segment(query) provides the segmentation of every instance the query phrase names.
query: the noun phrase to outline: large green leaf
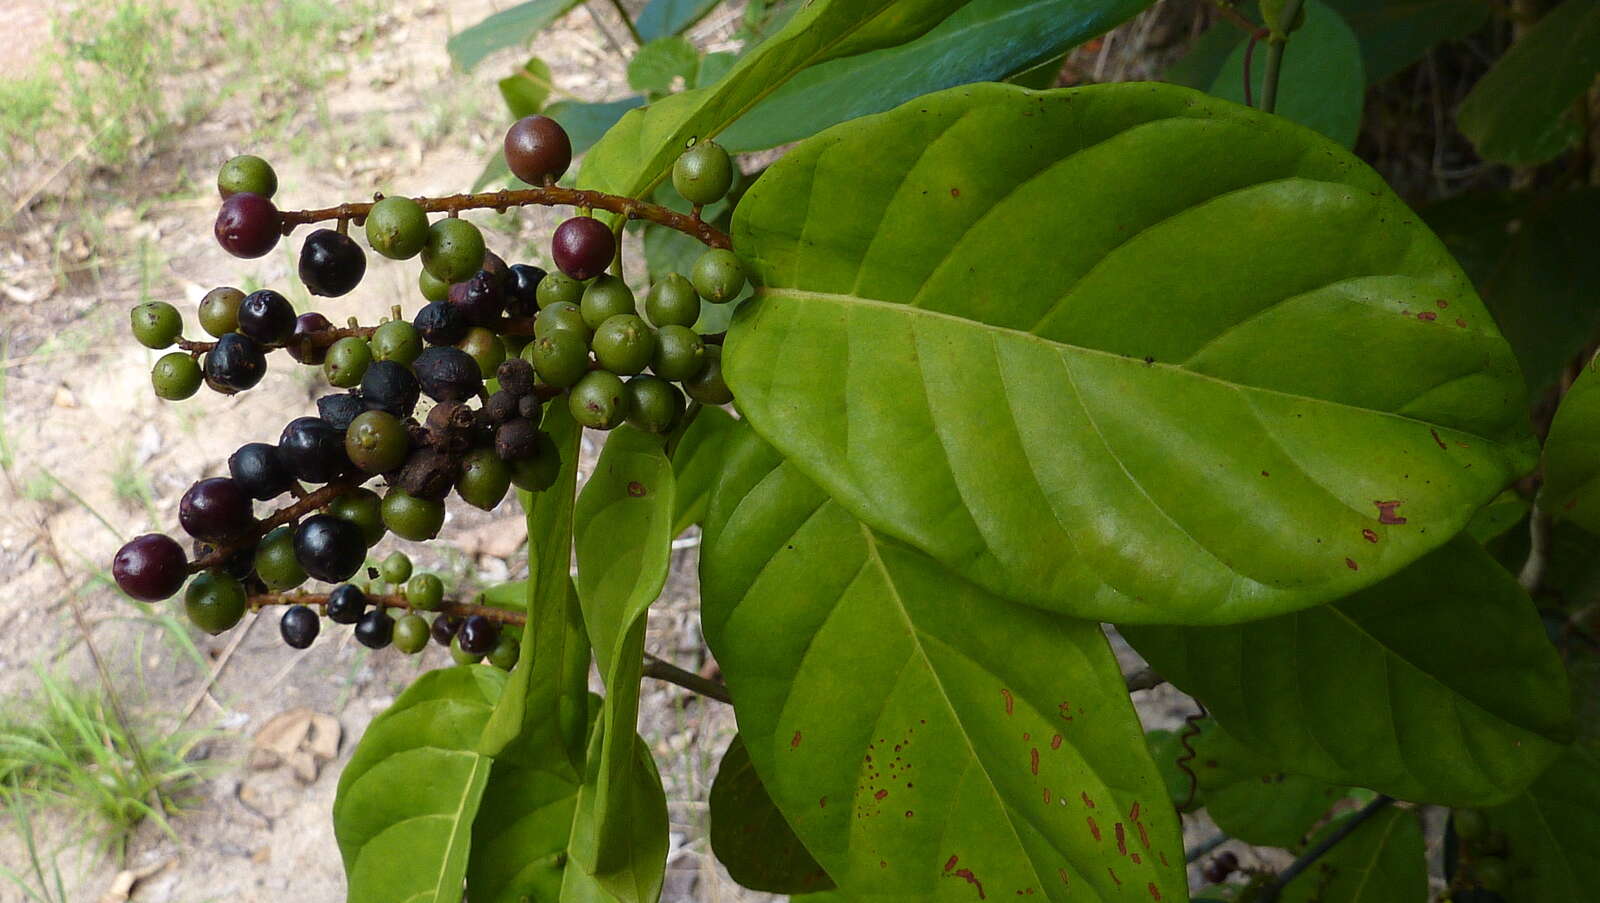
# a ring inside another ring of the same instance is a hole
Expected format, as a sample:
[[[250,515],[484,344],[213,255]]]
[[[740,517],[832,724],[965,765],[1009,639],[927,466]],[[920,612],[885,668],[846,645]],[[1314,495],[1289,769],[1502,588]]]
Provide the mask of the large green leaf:
[[[1286,46],[1281,71],[1276,113],[1315,130],[1351,148],[1360,129],[1366,82],[1357,36],[1334,9],[1318,0],[1305,0],[1306,24],[1292,35]],[[1243,102],[1245,42],[1237,44],[1209,88],[1213,95],[1237,102]],[[1267,50],[1265,43],[1259,43],[1254,54],[1252,69],[1252,99],[1259,104],[1263,95]]]
[[[744,151],[766,148],[805,138],[833,124],[888,109],[923,94],[971,82],[997,80],[1051,58],[1123,22],[1150,4],[1145,0],[972,0],[924,35],[905,43],[807,68],[728,128],[718,140],[731,150]]]
[[[700,60],[699,51],[686,39],[674,35],[653,40],[639,48],[628,64],[627,70],[629,85],[633,90],[653,94],[662,94],[671,90],[676,79],[683,78],[683,87],[693,87],[696,81]]]
[[[1287,885],[1279,898],[1284,903],[1417,903],[1428,898],[1428,880],[1424,841],[1416,813],[1391,807],[1362,823],[1313,866]],[[1314,842],[1339,829],[1352,815],[1330,822]]]
[[[1329,5],[1338,10],[1355,32],[1360,43],[1366,77],[1370,85],[1400,72],[1440,42],[1467,37],[1482,26],[1489,16],[1489,4],[1484,0],[1328,0]]]
[[[1462,805],[1501,801],[1520,791],[1548,764],[1570,732],[1566,677],[1531,602],[1516,581],[1469,539],[1458,538],[1390,579],[1334,604],[1246,624],[1208,628],[1130,627],[1122,631],[1158,672],[1204,702],[1221,725],[1275,768],[1343,784],[1367,787],[1404,799]]]
[[[1533,464],[1519,376],[1511,353],[1449,253],[1372,171],[1333,144],[1291,123],[1170,85],[1128,84],[1041,92],[987,84],[953,90],[829,130],[781,159],[752,187],[734,213],[736,243],[762,288],[737,314],[724,351],[724,370],[746,420],[856,516],[1004,597],[1088,618],[1118,622],[1221,623],[1257,618],[1335,599],[1389,575],[1458,532],[1478,507]]]
[[[1488,812],[1491,825],[1505,831],[1509,840],[1509,861],[1523,875],[1518,880],[1513,901],[1537,901],[1541,903],[1581,903],[1594,900],[1595,889],[1600,886],[1600,757],[1592,747],[1573,745],[1528,790],[1509,803]]]
[[[762,782],[803,843],[848,897],[884,901],[972,900],[1034,894],[1049,900],[1115,899],[1119,893],[1174,900],[1184,894],[1181,835],[1104,635],[1096,625],[1005,602],[956,577],[930,559],[865,527],[759,439],[746,431],[731,449],[707,519],[702,575],[704,629],[736,704],[740,730]]]
[[[709,837],[712,849],[729,874],[740,886],[773,893],[804,894],[832,888],[833,883],[801,843],[760,781],[741,736],[735,735],[723,756],[707,800],[710,819]]]
[[[476,748],[501,689],[503,675],[490,667],[458,667],[427,672],[403,692],[393,705],[371,722],[340,778],[333,809],[335,835],[344,862],[350,903],[457,903],[461,898],[473,823],[490,771],[491,759]]]
[[[697,22],[718,5],[723,0],[650,0],[649,4],[640,12],[635,21],[635,28],[644,40],[649,41],[683,32]]]
[[[590,764],[593,793],[593,844],[574,849],[584,867],[620,897],[633,888],[633,852],[628,847],[630,823],[634,818],[633,784],[629,778],[637,760],[636,731],[646,615],[665,582],[669,567],[675,492],[672,465],[664,453],[661,438],[626,426],[612,432],[576,506],[574,537],[578,568],[577,586],[584,620],[607,691],[602,718],[604,746]],[[608,877],[621,870],[621,887],[613,887]]]
[[[490,54],[502,49],[526,44],[540,31],[578,5],[581,0],[526,0],[515,5],[492,14],[480,22],[452,36],[447,42],[447,50],[456,64],[464,70],[470,70]]]
[[[1219,829],[1230,836],[1256,846],[1296,847],[1332,804],[1345,796],[1347,790],[1310,777],[1282,773],[1237,740],[1214,720],[1201,722],[1202,733],[1190,741],[1197,754],[1189,765],[1197,777],[1198,797]]]
[[[1569,519],[1588,530],[1600,535],[1600,376],[1596,376],[1597,364],[1592,359],[1563,398],[1552,423],[1544,449],[1544,480],[1541,499],[1541,506],[1555,517]]]
[[[684,433],[674,452],[672,461],[675,477],[675,498],[672,535],[677,536],[693,524],[700,523],[706,513],[711,492],[722,470],[725,451],[730,438],[743,427],[726,411],[716,406],[701,409],[694,422]]]
[[[1573,141],[1578,131],[1570,116],[1571,107],[1590,85],[1600,67],[1600,5],[1591,0],[1568,0],[1532,25],[1482,78],[1463,102],[1457,116],[1458,125],[1484,159],[1515,165],[1535,165],[1555,157]]]

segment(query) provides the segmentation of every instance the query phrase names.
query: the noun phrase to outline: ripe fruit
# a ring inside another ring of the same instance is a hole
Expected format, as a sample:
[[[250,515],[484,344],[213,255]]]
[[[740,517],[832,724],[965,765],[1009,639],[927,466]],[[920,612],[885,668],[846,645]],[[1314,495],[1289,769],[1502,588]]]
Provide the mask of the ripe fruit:
[[[736,297],[745,286],[746,278],[741,262],[732,251],[725,249],[712,249],[701,255],[692,268],[691,280],[697,292],[707,300],[719,303],[729,301]]]
[[[435,222],[428,230],[426,242],[422,249],[422,262],[425,269],[438,279],[450,283],[462,282],[482,268],[485,252],[484,240],[478,228],[470,222],[456,217],[446,217]]]
[[[553,119],[539,115],[531,115],[518,120],[508,129],[503,142],[504,155],[509,169],[521,180],[535,186],[559,179],[566,171],[572,160],[572,147],[567,132]]]
[[[218,541],[238,535],[254,523],[251,501],[242,488],[230,478],[214,477],[195,482],[181,497],[179,507],[179,521],[186,533],[198,539]]]
[[[442,646],[450,647],[454,638],[462,623],[462,619],[456,616],[440,615],[435,618],[430,628],[430,635],[434,642]]]
[[[526,492],[541,492],[554,484],[560,473],[561,463],[559,451],[553,440],[546,432],[536,432],[532,453],[510,462],[512,484]]]
[[[494,435],[494,453],[501,461],[513,461],[535,453],[538,430],[533,420],[517,417],[499,426]]]
[[[672,272],[651,286],[646,298],[645,307],[650,321],[659,328],[671,325],[692,327],[700,316],[701,300],[692,283],[680,273]]]
[[[392,637],[394,647],[407,654],[416,654],[425,647],[429,638],[430,629],[426,620],[415,614],[406,614],[394,622]]]
[[[557,227],[552,238],[552,255],[556,264],[563,273],[576,280],[588,280],[601,274],[612,262],[616,248],[616,240],[609,227],[592,217],[578,216],[567,220]]]
[[[225,334],[217,339],[212,349],[203,356],[203,370],[206,381],[215,388],[228,394],[249,389],[259,383],[266,371],[266,358],[258,343],[243,334],[234,332]]]
[[[424,350],[413,364],[413,371],[424,392],[436,401],[463,401],[475,397],[482,387],[482,375],[478,363],[469,354],[456,347],[435,346]]]
[[[367,603],[366,596],[360,588],[350,584],[343,584],[336,587],[328,594],[325,609],[328,618],[336,623],[345,624],[355,624],[365,612]]]
[[[399,419],[384,410],[365,411],[353,419],[345,433],[344,442],[345,452],[351,462],[368,474],[384,473],[396,469],[404,463],[410,447],[406,428]]]
[[[653,433],[666,433],[676,426],[685,409],[685,401],[679,390],[663,379],[651,376],[639,376],[628,381],[628,422],[638,429]]]
[[[506,348],[499,336],[489,329],[482,327],[472,327],[456,347],[468,354],[477,364],[480,376],[484,380],[494,378],[498,367],[506,360]]]
[[[621,424],[627,416],[626,388],[621,379],[614,374],[603,370],[588,372],[570,391],[568,401],[570,410],[574,418],[580,425],[599,430],[609,430]]]
[[[373,359],[372,350],[365,339],[355,336],[346,336],[336,341],[329,347],[324,364],[324,372],[330,384],[343,388],[352,388],[359,385]]]
[[[636,313],[636,305],[633,293],[621,278],[609,275],[600,275],[583,292],[580,308],[584,320],[591,330],[596,329],[609,318],[618,315]]]
[[[296,649],[304,649],[312,645],[320,630],[320,619],[314,611],[305,605],[293,605],[286,610],[280,621],[280,635],[287,645]]]
[[[420,397],[421,387],[415,375],[405,366],[392,361],[377,361],[369,366],[363,378],[360,391],[368,409],[383,410],[401,419],[411,416]]]
[[[386,531],[381,519],[380,500],[376,492],[365,488],[357,488],[338,497],[327,506],[327,512],[333,516],[356,525],[361,531],[364,542],[370,548],[382,539]]]
[[[381,506],[381,514],[384,525],[391,531],[402,538],[414,541],[425,541],[435,537],[442,526],[445,514],[445,507],[442,502],[419,498],[410,494],[398,486],[392,486],[383,498]]]
[[[263,256],[272,250],[280,236],[281,216],[270,200],[259,194],[248,192],[231,194],[223,201],[214,225],[214,235],[221,246],[233,256],[249,259]]]
[[[514,398],[524,397],[533,391],[535,383],[535,371],[530,362],[517,357],[511,357],[498,365],[495,376],[501,391]]]
[[[336,430],[344,432],[355,417],[368,410],[366,402],[358,391],[353,393],[331,394],[320,397],[316,403],[318,415]]]
[[[394,320],[379,325],[375,330],[369,342],[374,359],[393,361],[402,364],[410,364],[421,352],[423,345],[420,333],[413,325],[402,320]]]
[[[247,605],[246,593],[239,581],[233,577],[213,571],[208,571],[197,576],[191,581],[185,594],[185,610],[191,622],[200,629],[212,635],[217,635],[235,626],[242,617]]]
[[[434,345],[453,345],[462,340],[470,326],[461,310],[454,305],[444,301],[433,301],[421,308],[413,319],[413,326],[428,343]]]
[[[478,448],[468,452],[463,460],[462,471],[456,485],[457,494],[469,504],[486,511],[493,510],[503,499],[510,486],[510,468],[492,449]]]
[[[674,164],[672,178],[674,187],[683,198],[696,205],[706,205],[716,202],[726,195],[732,183],[733,169],[731,160],[727,152],[714,141],[706,140],[697,143],[683,152]]]
[[[163,534],[150,533],[138,536],[123,545],[115,555],[112,565],[112,572],[115,582],[124,593],[140,601],[153,602],[169,598],[181,588],[187,576],[187,560],[181,546],[174,540]]]
[[[160,349],[171,346],[182,333],[182,317],[174,306],[164,301],[148,301],[135,306],[130,312],[130,326],[135,339],[147,348]]]
[[[460,311],[468,324],[486,327],[496,325],[504,312],[505,300],[501,277],[497,274],[481,269],[465,280],[452,285],[447,295],[448,301]]]
[[[552,387],[565,388],[574,385],[589,371],[589,348],[581,334],[569,329],[555,329],[530,343],[524,350],[524,357],[531,362],[540,378]]]
[[[239,332],[262,344],[282,345],[292,336],[296,323],[296,316],[292,304],[280,294],[270,289],[264,289],[252,293],[244,298],[238,310]]]
[[[1226,851],[1213,858],[1202,870],[1202,876],[1209,884],[1221,884],[1237,869],[1239,864],[1236,855],[1230,851]]]
[[[394,551],[379,565],[379,571],[383,580],[395,585],[403,584],[411,577],[413,566],[411,560],[404,552]]]
[[[733,394],[723,379],[721,361],[721,347],[713,345],[705,347],[705,365],[699,374],[682,382],[683,388],[691,399],[710,405],[720,405],[730,403],[733,399]]]
[[[369,212],[364,226],[369,245],[380,255],[397,260],[409,259],[421,251],[428,240],[429,225],[426,214],[416,202],[404,197],[386,197],[376,202]]]
[[[548,273],[537,285],[535,295],[538,306],[542,309],[559,302],[579,304],[585,287],[582,282],[560,272]]]
[[[395,622],[381,605],[365,613],[355,625],[354,634],[357,641],[368,648],[380,649],[389,645],[392,639]]]
[[[656,337],[656,349],[651,364],[653,372],[664,379],[679,380],[689,379],[699,374],[705,365],[705,347],[699,336],[686,326],[670,325],[659,328]]]
[[[344,452],[344,436],[329,423],[319,417],[300,417],[290,422],[281,433],[278,445],[284,465],[298,479],[313,483],[327,483],[348,470],[349,461]]]
[[[276,497],[289,489],[293,478],[276,447],[267,443],[253,442],[242,446],[229,457],[228,464],[230,475],[236,484],[253,499],[265,501]]]
[[[262,158],[252,155],[238,155],[227,160],[218,171],[217,185],[220,196],[225,199],[234,194],[246,192],[269,198],[276,192],[278,181],[273,168]]]
[[[181,351],[174,351],[161,356],[152,368],[151,381],[155,394],[164,400],[179,401],[192,397],[198,390],[203,380],[200,364],[190,354]]]
[[[318,514],[304,520],[294,534],[295,558],[311,577],[328,582],[340,582],[348,579],[358,571],[365,559],[366,545],[361,529],[356,524],[328,514]]]
[[[518,660],[520,653],[520,646],[516,639],[510,635],[502,634],[498,639],[495,646],[489,654],[486,660],[493,666],[504,671],[511,671]]]
[[[352,291],[362,280],[367,266],[364,252],[351,237],[330,229],[319,229],[312,232],[303,244],[298,265],[298,276],[314,296],[337,297]]]
[[[608,318],[597,328],[591,343],[597,362],[605,369],[620,375],[631,375],[641,373],[654,357],[656,346],[656,335],[640,317],[630,314],[623,314]]]
[[[295,558],[292,528],[286,525],[275,528],[263,537],[256,549],[253,564],[256,574],[271,591],[284,591],[300,585],[307,579],[307,574]]]
[[[238,328],[237,316],[239,307],[245,297],[243,292],[231,287],[219,287],[211,290],[203,298],[199,305],[198,318],[203,329],[213,337],[219,337],[230,332],[236,332]]]
[[[565,330],[574,332],[587,344],[592,331],[585,321],[578,305],[563,301],[550,303],[543,307],[535,319],[534,330],[536,338],[541,338],[555,331]]]
[[[413,576],[406,582],[405,593],[406,599],[413,607],[423,610],[436,610],[443,600],[443,588],[441,580],[435,574],[423,572]]]
[[[530,317],[535,315],[538,309],[538,287],[547,276],[546,271],[539,267],[525,264],[518,264],[510,267],[508,272],[505,289],[506,299],[505,311],[508,316],[517,317]]]
[[[326,357],[328,346],[313,339],[314,335],[331,329],[332,325],[323,314],[315,312],[308,312],[296,318],[293,330],[288,340],[284,343],[285,349],[292,359],[300,363],[313,366],[322,364]]]
[[[493,621],[483,615],[472,615],[465,620],[457,634],[456,640],[464,653],[480,657],[492,652],[499,638],[499,630]]]

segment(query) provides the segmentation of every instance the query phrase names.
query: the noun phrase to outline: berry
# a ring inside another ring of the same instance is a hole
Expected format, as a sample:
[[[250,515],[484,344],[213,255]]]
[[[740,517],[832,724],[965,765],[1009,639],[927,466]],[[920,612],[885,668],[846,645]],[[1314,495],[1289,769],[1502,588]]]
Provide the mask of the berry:
[[[352,388],[359,385],[373,359],[372,350],[365,339],[355,336],[347,336],[337,340],[328,349],[324,364],[324,372],[330,384],[343,388]]]
[[[360,530],[366,546],[370,548],[382,539],[386,531],[381,519],[380,500],[377,494],[369,489],[357,488],[338,497],[327,506],[327,512],[333,516],[356,525]]]
[[[638,376],[628,381],[628,423],[641,430],[659,434],[668,432],[677,425],[685,410],[685,401],[679,390],[663,379],[651,376]]]
[[[160,398],[170,401],[180,401],[193,396],[204,381],[200,365],[189,353],[175,350],[162,356],[152,368],[151,381],[155,394]]]
[[[604,368],[618,375],[631,375],[641,373],[654,357],[656,342],[655,334],[640,316],[623,314],[607,318],[597,329],[591,342],[597,362]]]
[[[491,395],[483,410],[490,422],[496,424],[501,424],[518,416],[520,398],[502,389]]]
[[[430,635],[434,642],[442,646],[450,647],[462,623],[462,619],[456,616],[438,615],[433,621],[430,627]]]
[[[539,267],[525,264],[517,264],[509,268],[505,291],[506,297],[506,315],[514,317],[530,317],[535,315],[539,307],[538,288],[547,275],[546,271]]]
[[[470,222],[456,217],[446,217],[435,222],[428,230],[426,243],[422,249],[422,262],[425,269],[438,279],[451,283],[463,281],[481,269],[485,253],[484,240],[478,228]]]
[[[346,456],[361,470],[370,474],[384,473],[396,469],[404,463],[409,451],[409,438],[405,426],[399,419],[384,410],[365,411],[353,419],[345,433],[344,446]]]
[[[561,464],[559,452],[553,440],[548,434],[541,431],[536,433],[532,452],[510,462],[512,484],[522,490],[530,492],[542,491],[554,484],[560,473]]]
[[[397,585],[403,584],[411,577],[413,566],[409,557],[404,552],[394,551],[379,566],[380,575],[384,581]]]
[[[217,339],[212,349],[203,356],[203,370],[206,381],[215,388],[227,394],[250,389],[260,382],[266,371],[265,355],[257,342],[240,333],[227,333]]]
[[[412,363],[421,352],[423,347],[423,341],[420,333],[415,326],[402,320],[395,320],[378,325],[370,340],[370,346],[374,359],[382,361],[393,361],[405,365]]]
[[[478,363],[471,355],[455,347],[435,346],[425,350],[413,364],[414,373],[424,392],[436,401],[463,401],[475,397],[482,387],[482,375]]]
[[[510,486],[510,468],[493,450],[485,448],[472,449],[464,458],[462,472],[457,482],[456,489],[459,496],[469,504],[486,511],[493,510],[504,497]]]
[[[236,482],[229,478],[215,477],[196,482],[181,497],[179,507],[179,521],[186,533],[198,539],[218,541],[238,535],[250,527],[254,522],[250,498]]]
[[[367,410],[367,403],[359,392],[326,395],[319,398],[316,403],[319,417],[329,423],[334,429],[342,432],[347,430],[353,419]]]
[[[552,238],[552,256],[559,269],[574,280],[586,280],[599,276],[612,262],[616,249],[616,238],[608,226],[593,217],[577,216],[567,220],[557,227]]]
[[[429,226],[425,212],[416,202],[404,197],[386,197],[376,202],[369,212],[365,222],[365,230],[369,246],[382,256],[396,260],[408,259],[419,253],[427,242]]]
[[[495,646],[488,655],[487,660],[492,666],[504,671],[511,671],[520,657],[520,645],[515,638],[507,634],[502,634],[498,639]]]
[[[429,637],[430,629],[426,620],[415,614],[406,614],[394,622],[392,637],[394,647],[407,654],[417,654],[426,646]]]
[[[703,404],[718,405],[730,403],[733,399],[733,395],[722,375],[721,350],[720,346],[705,346],[705,365],[699,374],[682,382],[683,388],[690,398]]]
[[[235,483],[251,498],[264,501],[274,498],[290,489],[293,478],[276,447],[267,443],[253,442],[242,446],[228,458],[229,473]]]
[[[456,347],[465,352],[476,362],[481,379],[487,380],[494,377],[500,364],[506,360],[506,348],[499,336],[489,329],[482,327],[472,327]]]
[[[175,306],[163,301],[148,301],[135,306],[130,313],[131,331],[138,342],[148,348],[159,349],[171,346],[182,333],[182,318]]]
[[[733,166],[727,151],[714,141],[706,140],[697,143],[682,153],[673,166],[672,179],[674,187],[681,196],[692,204],[703,205],[712,204],[725,196],[731,186],[733,178]]]
[[[270,289],[264,289],[247,295],[241,303],[238,313],[239,332],[262,344],[279,345],[286,343],[290,339],[296,324],[296,316],[292,304],[280,294]]]
[[[443,600],[443,586],[440,578],[433,574],[424,572],[412,576],[406,584],[405,591],[406,600],[414,607],[423,610],[436,610]]]
[[[444,522],[445,508],[442,502],[417,497],[398,486],[392,486],[384,497],[381,506],[381,514],[384,525],[391,531],[402,538],[414,541],[425,541],[436,537]]]
[[[443,301],[431,302],[420,309],[414,318],[413,324],[424,340],[433,345],[453,345],[462,340],[470,327],[462,311],[454,305]]]
[[[632,292],[621,278],[609,275],[602,275],[593,280],[584,291],[580,305],[580,309],[585,322],[593,331],[612,316],[637,313],[636,302]]]
[[[450,641],[450,652],[452,659],[456,664],[465,666],[475,664],[482,660],[483,656],[466,652],[460,645],[460,633],[459,628]]]
[[[246,192],[269,198],[276,192],[278,181],[273,168],[262,158],[252,155],[238,155],[227,160],[218,171],[217,185],[220,196],[225,199],[234,194]]]
[[[501,461],[512,461],[535,454],[538,429],[532,419],[513,418],[497,428],[494,438],[494,453]]]
[[[695,263],[691,271],[691,281],[698,293],[707,300],[719,303],[732,300],[744,289],[746,278],[742,264],[732,251],[725,249],[713,249],[704,253]]]
[[[558,271],[548,274],[538,282],[535,292],[538,307],[542,309],[561,302],[576,304],[580,302],[585,288],[582,282]]]
[[[481,269],[466,280],[452,285],[449,290],[448,301],[460,311],[467,322],[472,325],[485,327],[497,325],[504,311],[505,300],[501,276]]]
[[[621,424],[626,417],[628,408],[626,388],[621,379],[614,374],[603,370],[588,372],[570,391],[568,401],[570,410],[574,418],[580,425],[599,430],[609,430]]]
[[[535,395],[528,395],[518,400],[518,416],[536,420],[542,419],[543,405],[543,400]]]
[[[656,334],[656,349],[651,364],[653,372],[664,379],[679,380],[691,379],[699,374],[705,365],[706,354],[705,347],[699,336],[686,326],[671,325],[661,327]]]
[[[199,305],[198,318],[203,329],[209,334],[218,338],[227,333],[237,331],[239,325],[237,318],[239,307],[245,297],[243,292],[231,287],[219,287],[211,290],[204,296]]]
[[[365,559],[366,545],[361,528],[354,523],[328,514],[316,514],[302,522],[294,536],[295,558],[311,577],[328,582],[340,582],[348,579],[358,571]]]
[[[389,645],[392,639],[395,622],[387,613],[385,609],[380,606],[369,611],[362,616],[354,628],[354,634],[357,641],[370,649],[380,649]]]
[[[353,624],[359,621],[366,611],[367,601],[365,594],[359,587],[349,584],[338,585],[328,594],[325,609],[327,617],[335,623],[344,624]]]
[[[290,422],[281,433],[278,445],[285,465],[296,478],[310,483],[327,483],[347,471],[349,463],[344,451],[344,437],[333,425],[319,417],[300,417]]]
[[[1452,811],[1452,823],[1456,836],[1464,843],[1473,844],[1487,836],[1488,832],[1488,823],[1482,812],[1475,809],[1457,809]]]
[[[1201,875],[1209,884],[1222,884],[1239,866],[1236,854],[1226,851],[1213,858],[1202,870]]]
[[[557,180],[564,174],[571,162],[573,151],[570,139],[561,125],[553,119],[539,115],[530,115],[515,122],[507,131],[503,145],[505,160],[511,172],[524,182],[537,186]]]
[[[444,301],[448,299],[451,284],[436,278],[425,269],[419,271],[418,281],[419,291],[427,301]]]
[[[404,420],[412,415],[420,396],[421,388],[417,378],[407,366],[391,361],[377,361],[368,367],[361,384],[361,393],[368,409],[385,411]]]
[[[509,289],[509,268],[502,257],[492,251],[486,250],[482,266],[482,270],[487,272],[493,276],[499,289],[503,293]]]
[[[281,216],[269,199],[256,193],[241,192],[230,195],[223,201],[214,225],[214,235],[221,246],[232,255],[242,258],[258,258],[270,252],[280,238]]]
[[[316,312],[308,312],[297,317],[291,335],[284,344],[285,349],[292,359],[299,363],[314,366],[322,364],[326,357],[328,346],[316,340],[312,336],[331,329],[332,325],[324,315]]]
[[[307,574],[295,558],[292,528],[286,525],[275,528],[262,538],[255,551],[253,565],[255,573],[271,591],[284,591],[300,585],[307,579]]]
[[[583,317],[579,306],[570,302],[561,301],[548,304],[543,307],[535,319],[534,330],[536,338],[542,338],[555,331],[562,330],[570,331],[579,336],[586,346],[592,332]]]
[[[185,610],[191,622],[200,629],[212,635],[217,635],[235,626],[242,617],[247,606],[246,592],[238,580],[230,576],[212,571],[208,571],[197,576],[191,581],[185,594]]]
[[[367,267],[365,254],[355,240],[334,230],[318,229],[309,235],[303,245],[298,265],[299,277],[313,296],[336,297],[347,294],[361,282]]]
[[[536,375],[532,364],[520,358],[514,357],[506,360],[498,366],[495,375],[501,391],[513,398],[519,398],[533,392]]]
[[[646,298],[645,307],[650,321],[659,328],[671,325],[691,327],[700,319],[701,300],[692,283],[680,273],[672,272],[651,286]]]
[[[133,598],[148,602],[159,601],[170,597],[182,587],[187,575],[187,560],[182,548],[176,541],[163,534],[150,533],[138,536],[123,545],[115,555],[112,565],[112,574],[119,588]]]
[[[462,650],[470,655],[483,656],[492,651],[498,641],[499,631],[495,623],[483,615],[472,615],[465,620],[456,637]]]
[[[304,649],[312,645],[320,630],[320,619],[312,609],[304,605],[293,605],[286,610],[280,621],[280,634],[284,642],[289,646],[296,649]]]

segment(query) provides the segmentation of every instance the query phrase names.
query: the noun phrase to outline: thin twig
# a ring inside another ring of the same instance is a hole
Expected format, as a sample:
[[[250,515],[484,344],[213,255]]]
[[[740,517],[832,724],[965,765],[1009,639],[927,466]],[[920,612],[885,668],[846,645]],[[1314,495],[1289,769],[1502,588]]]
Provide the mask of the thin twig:
[[[205,680],[184,708],[178,722],[179,727],[186,723],[209,693],[232,656],[250,630],[260,618],[253,616],[234,632],[227,645],[214,664]]]
[[[1262,111],[1269,113],[1275,112],[1283,58],[1288,40],[1288,34],[1273,34],[1269,39],[1269,52],[1263,86]],[[1287,0],[1281,14],[1281,21],[1286,29],[1291,28],[1301,11],[1303,0]]]
[[[1274,880],[1258,898],[1259,903],[1274,903],[1287,885],[1334,847],[1345,839],[1363,824],[1395,801],[1391,796],[1380,795],[1347,820],[1325,838],[1299,857]]]
[[[620,0],[609,0],[628,31],[636,46],[641,48],[646,43]]]
[[[1525,591],[1532,595],[1536,594],[1541,587],[1548,563],[1549,551],[1549,537],[1551,530],[1551,519],[1536,500],[1530,513],[1529,522],[1529,533],[1530,545],[1528,555],[1518,577],[1519,582]]]
[[[732,700],[725,686],[646,653],[643,673],[645,677],[650,677],[668,682],[690,690],[702,696],[732,705]]]

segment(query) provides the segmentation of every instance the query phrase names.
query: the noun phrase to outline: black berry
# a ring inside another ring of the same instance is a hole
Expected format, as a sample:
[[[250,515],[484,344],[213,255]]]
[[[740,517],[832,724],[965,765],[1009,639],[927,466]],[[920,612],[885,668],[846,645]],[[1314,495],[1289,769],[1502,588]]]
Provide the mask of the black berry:
[[[250,389],[260,382],[266,371],[265,355],[258,343],[241,333],[227,333],[217,339],[212,349],[204,355],[203,369],[207,383],[227,394]]]
[[[499,637],[498,627],[484,615],[472,615],[465,620],[458,633],[458,640],[463,651],[476,656],[486,655],[494,649]]]
[[[477,361],[466,352],[454,347],[435,346],[424,350],[413,364],[415,375],[423,391],[436,401],[463,401],[475,397],[482,387],[482,375]]]
[[[216,541],[238,535],[253,524],[251,499],[233,479],[217,477],[202,480],[192,485],[182,496],[179,506],[179,520],[184,530],[195,538]]]
[[[292,305],[284,296],[270,289],[264,289],[248,294],[241,303],[238,313],[239,331],[249,337],[262,344],[277,345],[285,344],[293,334],[297,319]]]
[[[294,329],[285,344],[285,348],[292,359],[300,363],[315,366],[324,362],[328,345],[315,341],[310,336],[332,328],[331,322],[322,314],[315,312],[309,312],[296,318]]]
[[[383,410],[402,420],[411,416],[420,397],[421,387],[416,376],[405,366],[393,361],[376,361],[368,367],[361,382],[361,394],[368,410]]]
[[[302,247],[298,268],[299,277],[313,295],[336,297],[346,294],[359,284],[366,271],[366,258],[360,246],[350,237],[331,229],[319,229],[309,235]]]
[[[345,472],[350,464],[344,450],[344,436],[331,423],[318,417],[301,417],[289,422],[280,436],[279,447],[282,458],[290,472],[297,478],[311,483],[327,483]]]
[[[355,624],[366,611],[367,600],[365,594],[360,588],[350,584],[341,584],[328,593],[326,605],[326,613],[330,620],[342,624]]]
[[[449,303],[455,307],[469,325],[487,327],[498,323],[504,309],[504,297],[501,277],[486,270],[480,270],[465,281],[452,285],[448,297]]]
[[[471,324],[467,322],[464,312],[455,305],[447,301],[433,301],[421,308],[413,319],[413,325],[428,344],[444,346],[453,345],[462,340]]]
[[[547,276],[546,271],[539,267],[525,264],[517,264],[509,268],[506,290],[505,312],[510,317],[530,317],[536,315],[538,308],[537,293],[538,285]]]
[[[252,498],[265,501],[276,497],[289,490],[293,477],[283,461],[277,448],[267,443],[253,442],[242,446],[229,457],[228,464],[230,474],[235,483]]]
[[[319,514],[306,519],[298,528],[295,535],[295,558],[310,576],[328,582],[340,582],[348,579],[356,573],[364,561],[367,547],[360,527],[353,523],[328,514]]]
[[[286,610],[280,622],[280,633],[285,643],[294,649],[304,649],[309,647],[315,640],[320,630],[320,619],[313,610],[304,605],[294,605]]]
[[[449,647],[464,621],[460,617],[449,615],[439,615],[434,620],[430,628],[430,634],[435,643],[442,646]]]
[[[356,624],[354,631],[356,640],[368,648],[379,649],[386,647],[392,642],[394,621],[381,606],[371,610],[364,614]]]
[[[345,431],[356,417],[368,410],[364,397],[358,392],[322,396],[316,403],[319,417],[329,423],[335,430]]]

